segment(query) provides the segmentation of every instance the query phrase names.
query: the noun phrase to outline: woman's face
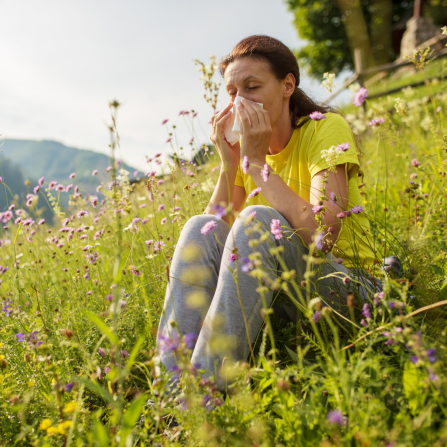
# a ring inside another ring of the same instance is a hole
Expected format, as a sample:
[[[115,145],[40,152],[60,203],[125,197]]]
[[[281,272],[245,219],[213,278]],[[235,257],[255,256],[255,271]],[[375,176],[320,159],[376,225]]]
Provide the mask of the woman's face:
[[[295,78],[290,72],[284,80],[278,80],[270,70],[268,63],[263,60],[258,60],[250,57],[246,57],[232,62],[227,68],[224,75],[227,93],[229,94],[231,102],[238,96],[263,104],[263,108],[269,112],[270,119],[272,127],[285,115],[289,120],[289,99],[295,88]]]

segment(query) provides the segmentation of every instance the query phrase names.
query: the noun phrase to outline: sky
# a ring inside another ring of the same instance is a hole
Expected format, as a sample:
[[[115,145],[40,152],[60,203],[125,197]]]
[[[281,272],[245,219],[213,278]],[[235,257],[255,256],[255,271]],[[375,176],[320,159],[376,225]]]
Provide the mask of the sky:
[[[223,2],[208,0],[125,0],[77,0],[73,2],[57,0],[0,0],[1,25],[0,30],[0,132],[3,138],[48,139],[59,141],[66,145],[108,154],[109,136],[107,126],[110,122],[109,102],[116,99],[121,105],[118,115],[118,128],[121,139],[121,156],[128,163],[142,170],[146,156],[152,157],[160,151],[164,158],[169,151],[166,127],[160,124],[165,119],[177,126],[179,145],[187,147],[191,136],[183,117],[178,115],[181,110],[197,110],[198,144],[209,143],[211,108],[203,98],[204,90],[194,58],[209,64],[209,55],[214,54],[219,62],[241,39],[253,34],[266,34],[278,39],[292,49],[304,46],[293,26],[293,15],[282,0],[227,0]],[[321,81],[311,80],[303,73],[300,87],[317,100],[325,99],[327,94],[320,86]],[[218,110],[229,103],[222,78],[216,73],[216,82],[221,82]]]

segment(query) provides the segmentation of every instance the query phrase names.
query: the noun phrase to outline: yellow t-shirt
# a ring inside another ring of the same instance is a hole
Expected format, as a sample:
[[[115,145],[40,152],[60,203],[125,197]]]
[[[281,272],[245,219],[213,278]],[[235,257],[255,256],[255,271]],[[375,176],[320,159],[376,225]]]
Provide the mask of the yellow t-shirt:
[[[328,162],[322,157],[321,151],[328,149],[332,146],[337,146],[343,143],[349,143],[349,147],[345,152],[341,152],[336,161],[336,165],[347,163],[346,170],[348,181],[348,194],[349,210],[356,205],[364,206],[358,185],[359,162],[355,147],[355,142],[350,126],[342,116],[334,113],[326,113],[326,118],[319,121],[309,120],[300,129],[295,129],[290,140],[284,149],[278,154],[266,156],[266,162],[286,183],[291,189],[306,201],[310,202],[310,187],[312,177],[320,171],[329,168]],[[377,266],[373,268],[375,259],[380,259],[374,255],[374,245],[368,220],[364,211],[344,218],[341,231],[338,238],[335,242],[332,253],[337,258],[343,258],[345,266],[349,268],[357,267],[369,269],[372,274],[377,274]],[[257,185],[248,174],[244,174],[239,166],[234,185],[243,187],[248,195]],[[261,193],[255,197],[247,200],[247,205],[262,205],[271,206]]]

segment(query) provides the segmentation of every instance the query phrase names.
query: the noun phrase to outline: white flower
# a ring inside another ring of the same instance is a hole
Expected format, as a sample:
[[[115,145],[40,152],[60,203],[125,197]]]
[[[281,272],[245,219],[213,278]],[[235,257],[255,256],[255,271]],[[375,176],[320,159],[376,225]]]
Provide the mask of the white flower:
[[[331,146],[329,149],[321,151],[321,155],[328,165],[328,169],[331,171],[335,172],[336,161],[340,154],[340,151],[336,150],[336,146]]]
[[[429,131],[432,123],[433,122],[432,118],[428,115],[421,121],[420,125],[425,131]]]
[[[396,110],[400,115],[404,115],[406,110],[405,104],[403,100],[400,98],[396,98],[395,100],[395,104],[394,106]]]
[[[335,74],[333,73],[324,73],[324,80],[321,85],[321,87],[325,88],[327,91],[331,93],[335,86],[334,84]]]
[[[410,86],[407,87],[402,89],[402,91],[407,99],[411,99],[414,95],[415,94],[415,90]]]

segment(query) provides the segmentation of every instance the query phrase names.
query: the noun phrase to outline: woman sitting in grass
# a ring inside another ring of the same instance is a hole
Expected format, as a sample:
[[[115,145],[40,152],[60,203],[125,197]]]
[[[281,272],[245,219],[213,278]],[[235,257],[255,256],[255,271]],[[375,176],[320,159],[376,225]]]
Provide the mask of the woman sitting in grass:
[[[231,102],[211,119],[212,127],[211,139],[221,158],[220,175],[213,194],[204,214],[192,217],[183,228],[174,253],[158,335],[161,362],[171,371],[178,370],[178,338],[183,336],[192,350],[191,363],[213,377],[219,389],[225,389],[224,358],[242,362],[254,356],[253,345],[263,325],[266,313],[280,289],[285,290],[292,305],[284,305],[291,316],[293,308],[307,311],[309,299],[319,296],[311,319],[317,324],[325,305],[340,315],[346,315],[346,298],[349,291],[355,292],[359,303],[366,297],[366,286],[374,293],[381,284],[374,276],[378,273],[374,246],[358,185],[359,162],[351,129],[343,117],[314,102],[299,88],[300,74],[296,59],[290,50],[278,40],[264,35],[254,35],[242,40],[219,64]],[[237,109],[242,125],[242,139],[232,146],[225,138],[225,130],[230,119],[234,100],[238,95],[244,98]]]

